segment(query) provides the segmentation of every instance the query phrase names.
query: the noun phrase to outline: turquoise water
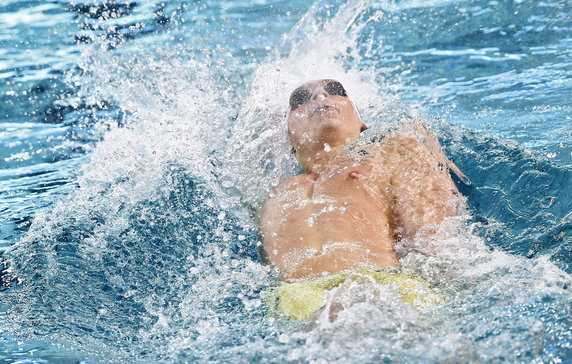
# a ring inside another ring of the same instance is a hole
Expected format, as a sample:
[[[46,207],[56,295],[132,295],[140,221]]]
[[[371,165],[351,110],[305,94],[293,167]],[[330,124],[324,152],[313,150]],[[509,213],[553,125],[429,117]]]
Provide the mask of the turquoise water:
[[[567,1],[195,1],[4,1],[0,6],[0,247],[2,254],[0,305],[0,361],[8,363],[209,362],[516,362],[553,363],[572,361],[571,281],[572,265],[572,5]],[[334,323],[322,316],[314,324],[297,324],[267,318],[260,298],[276,280],[276,272],[260,260],[255,213],[273,186],[298,170],[287,145],[284,116],[290,91],[303,81],[325,77],[340,79],[355,101],[373,137],[410,118],[426,121],[437,132],[448,154],[468,177],[471,183],[456,182],[470,204],[467,215],[444,222],[435,236],[402,241],[397,248],[404,269],[422,276],[444,293],[445,304],[420,313],[396,298],[392,289],[370,283],[341,286],[327,298],[347,308]]]

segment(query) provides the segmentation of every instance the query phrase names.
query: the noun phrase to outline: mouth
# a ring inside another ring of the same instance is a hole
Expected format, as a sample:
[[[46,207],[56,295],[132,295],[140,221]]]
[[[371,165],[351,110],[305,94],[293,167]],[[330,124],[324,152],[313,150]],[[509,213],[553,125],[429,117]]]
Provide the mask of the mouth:
[[[312,112],[310,116],[311,117],[315,115],[316,114],[321,115],[325,114],[329,114],[333,112],[337,112],[339,110],[338,109],[335,105],[331,104],[324,104],[315,108]]]

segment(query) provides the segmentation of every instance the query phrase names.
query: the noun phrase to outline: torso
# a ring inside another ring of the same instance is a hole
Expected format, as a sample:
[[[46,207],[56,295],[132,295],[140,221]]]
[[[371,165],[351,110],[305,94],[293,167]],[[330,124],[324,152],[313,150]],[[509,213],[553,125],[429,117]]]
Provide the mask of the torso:
[[[465,206],[464,199],[459,195],[445,165],[447,161],[436,139],[423,129],[419,129],[426,142],[420,143],[416,133],[397,131],[386,136],[382,142],[367,145],[369,154],[364,156],[357,154],[341,156],[332,159],[326,168],[315,174],[295,176],[282,183],[266,203],[261,218],[261,229],[264,247],[268,261],[280,269],[282,280],[294,280],[311,278],[348,269],[376,269],[399,266],[393,247],[397,236],[410,238],[419,233],[432,233],[434,227],[446,217],[458,214]]]
[[[383,172],[374,169],[384,163],[370,156],[355,156],[333,164],[317,175],[306,175],[298,176],[288,182],[290,188],[282,202],[282,216],[276,223],[280,224],[272,247],[266,251],[270,261],[281,269],[284,279],[308,278],[348,269],[363,268],[374,269],[397,266],[397,260],[393,248],[394,241],[389,216],[391,200],[385,188],[389,183],[383,179]]]

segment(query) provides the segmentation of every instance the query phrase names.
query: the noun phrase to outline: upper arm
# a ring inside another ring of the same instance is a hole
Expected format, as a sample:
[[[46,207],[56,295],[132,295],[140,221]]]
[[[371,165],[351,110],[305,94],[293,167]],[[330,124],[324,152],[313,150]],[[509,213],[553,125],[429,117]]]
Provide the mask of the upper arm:
[[[432,232],[432,225],[441,223],[445,217],[459,214],[464,202],[450,176],[448,168],[449,163],[441,148],[437,139],[431,132],[421,126],[417,126],[411,131],[397,131],[388,136],[388,143],[392,152],[390,156],[392,165],[390,182],[394,197],[393,206],[393,222],[399,236],[410,237],[420,232]]]

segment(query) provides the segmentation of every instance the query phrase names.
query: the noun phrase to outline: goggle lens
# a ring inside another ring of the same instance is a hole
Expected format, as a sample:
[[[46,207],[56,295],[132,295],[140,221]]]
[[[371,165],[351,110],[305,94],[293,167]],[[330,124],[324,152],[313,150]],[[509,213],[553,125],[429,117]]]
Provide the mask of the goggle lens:
[[[290,109],[293,110],[301,106],[309,101],[311,97],[313,90],[317,87],[313,87],[306,89],[300,89],[296,90],[291,94],[289,102]],[[336,81],[330,81],[323,87],[326,92],[331,95],[336,95],[340,96],[347,97],[346,91],[340,82]]]

